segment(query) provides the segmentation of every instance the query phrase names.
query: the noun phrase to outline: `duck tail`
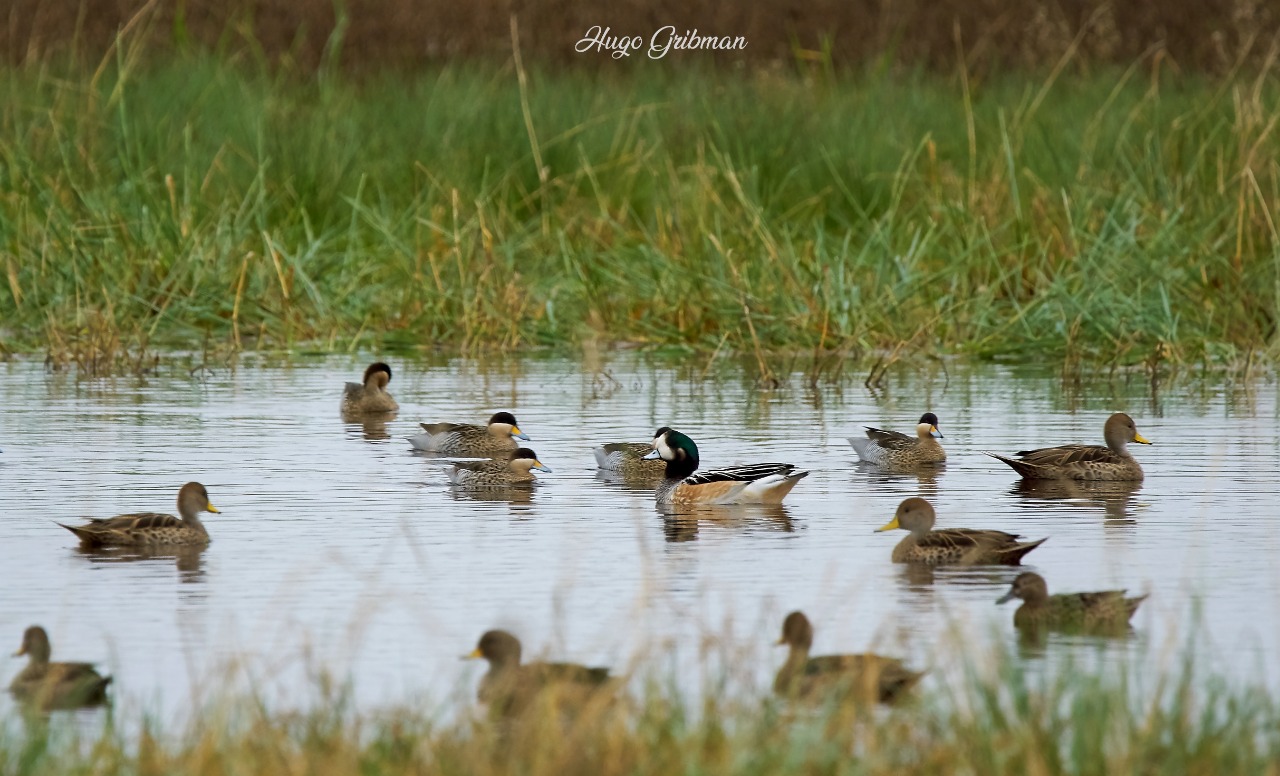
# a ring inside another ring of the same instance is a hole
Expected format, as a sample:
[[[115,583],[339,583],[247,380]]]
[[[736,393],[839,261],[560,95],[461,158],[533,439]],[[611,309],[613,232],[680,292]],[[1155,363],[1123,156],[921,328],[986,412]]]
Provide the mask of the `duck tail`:
[[[1031,464],[991,452],[984,451],[986,455],[990,456],[1006,464],[1013,469],[1020,475],[1025,478],[1036,478],[1036,468]]]
[[[861,460],[870,462],[869,451],[869,447],[871,443],[871,439],[864,437],[848,437],[847,440],[851,445]]]
[[[1007,550],[1003,555],[1003,562],[1009,565],[1019,565],[1023,557],[1047,541],[1048,536],[1036,541],[1017,544]]]
[[[57,524],[76,535],[84,546],[90,547],[99,546],[103,543],[102,538],[99,534],[87,528],[57,523]]]
[[[1130,598],[1125,598],[1124,602],[1126,610],[1127,618],[1132,618],[1143,601],[1145,601],[1148,595],[1143,595]]]
[[[598,469],[610,471],[616,471],[618,467],[617,462],[613,459],[613,455],[606,450],[604,445],[599,445],[592,448]]]
[[[760,487],[760,498],[763,503],[780,503],[802,479],[808,476],[810,472],[806,470],[781,472],[768,478],[757,487],[757,483],[751,483],[748,488]]]

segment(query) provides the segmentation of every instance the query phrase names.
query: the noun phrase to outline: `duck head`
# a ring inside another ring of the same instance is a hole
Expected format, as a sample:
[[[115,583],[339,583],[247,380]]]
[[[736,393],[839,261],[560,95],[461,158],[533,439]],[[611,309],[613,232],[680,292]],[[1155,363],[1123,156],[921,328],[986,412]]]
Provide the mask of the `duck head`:
[[[875,531],[880,532],[899,529],[907,530],[912,533],[921,533],[929,531],[933,527],[936,517],[934,509],[928,501],[919,497],[913,497],[902,501],[896,511],[895,516],[890,522]]]
[[[513,414],[505,411],[496,413],[489,419],[488,426],[490,433],[501,438],[512,437],[525,441],[529,441],[531,437],[521,432]]]

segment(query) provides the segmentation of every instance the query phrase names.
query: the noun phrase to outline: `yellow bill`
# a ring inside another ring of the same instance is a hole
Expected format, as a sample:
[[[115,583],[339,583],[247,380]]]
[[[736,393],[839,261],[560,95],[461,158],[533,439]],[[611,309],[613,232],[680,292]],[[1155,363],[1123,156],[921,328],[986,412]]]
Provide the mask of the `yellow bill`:
[[[211,513],[221,513],[210,501],[206,506],[206,510]]]
[[[1151,445],[1152,443],[1141,435],[1136,433],[1135,432],[1134,441],[1138,443]]]
[[[888,523],[874,532],[881,532],[898,529],[900,527],[898,519],[896,515],[889,523]]]

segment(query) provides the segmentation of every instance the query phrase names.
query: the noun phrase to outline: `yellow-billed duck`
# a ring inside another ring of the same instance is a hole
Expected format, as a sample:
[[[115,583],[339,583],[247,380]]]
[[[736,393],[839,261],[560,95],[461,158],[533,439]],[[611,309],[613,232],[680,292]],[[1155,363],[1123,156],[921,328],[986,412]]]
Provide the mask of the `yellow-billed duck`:
[[[924,498],[912,497],[901,502],[893,519],[876,532],[903,529],[911,532],[893,550],[891,560],[896,563],[916,562],[936,565],[947,564],[972,565],[994,564],[1019,565],[1022,557],[1046,541],[1022,542],[1020,536],[996,530],[959,528],[932,530],[936,519],[935,509]]]
[[[21,647],[14,656],[28,656],[28,665],[14,677],[10,685],[10,691],[18,699],[44,709],[58,709],[97,705],[106,701],[106,686],[112,681],[111,676],[101,676],[90,663],[51,662],[51,646],[47,633],[42,627],[33,625],[25,630]]]
[[[199,517],[201,512],[219,513],[211,503],[205,486],[197,482],[189,482],[180,488],[177,499],[177,509],[180,517],[161,513],[136,513],[107,518],[91,518],[89,523],[81,526],[60,525],[75,534],[85,547],[143,545],[149,546],[166,545],[201,545],[209,542],[209,536]]]
[[[1132,442],[1150,445],[1149,441],[1140,435],[1132,418],[1125,413],[1115,413],[1108,418],[1104,426],[1105,446],[1075,444],[1016,452],[1017,459],[991,453],[987,454],[1005,463],[1026,479],[1060,479],[1110,481],[1141,481],[1144,476],[1142,468],[1128,451],[1128,444]]]

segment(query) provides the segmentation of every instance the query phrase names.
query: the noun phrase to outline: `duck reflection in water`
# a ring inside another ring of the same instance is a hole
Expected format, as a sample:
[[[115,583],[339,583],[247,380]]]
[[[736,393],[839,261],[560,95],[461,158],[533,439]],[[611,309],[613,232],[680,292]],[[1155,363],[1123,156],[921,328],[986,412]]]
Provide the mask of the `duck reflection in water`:
[[[179,581],[186,583],[194,583],[204,581],[203,555],[208,545],[184,546],[159,546],[87,547],[82,545],[76,548],[76,552],[92,563],[141,563],[173,561],[179,573]]]
[[[684,542],[696,539],[701,528],[717,528],[752,532],[765,531],[791,533],[795,530],[786,506],[779,504],[762,505],[724,506],[709,505],[683,506],[677,509],[659,507],[657,511],[662,516],[665,540],[669,542]]]
[[[354,435],[359,434],[365,440],[371,442],[383,442],[391,438],[387,428],[387,423],[396,419],[397,413],[393,412],[375,416],[362,413],[349,413],[343,412],[342,417],[343,422],[347,424],[347,433]]]
[[[1134,524],[1134,512],[1132,508],[1133,497],[1142,487],[1142,481],[1085,481],[1063,480],[1023,480],[1016,482],[1010,489],[1010,494],[1029,500],[1046,500],[1066,503],[1088,509],[1102,508],[1108,523]]]

